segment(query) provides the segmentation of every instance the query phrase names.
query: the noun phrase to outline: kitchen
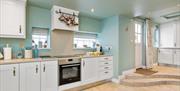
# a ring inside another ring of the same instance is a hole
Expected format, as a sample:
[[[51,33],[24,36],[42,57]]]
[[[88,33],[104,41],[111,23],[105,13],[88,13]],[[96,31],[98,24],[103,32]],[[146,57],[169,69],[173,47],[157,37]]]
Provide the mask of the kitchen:
[[[131,74],[135,63],[134,35],[132,20],[136,20],[129,16],[117,15],[106,15],[110,17],[104,19],[104,15],[100,18],[95,14],[100,11],[94,6],[88,7],[88,11],[82,8],[83,4],[80,10],[75,6],[82,1],[81,0],[75,1],[76,3],[69,5],[70,1],[61,3],[61,0],[48,1],[38,0],[0,0],[0,22],[0,91],[62,91],[78,87],[81,90],[111,81],[115,83],[119,83],[120,76],[127,71]],[[159,64],[163,63],[168,64],[167,61],[162,63],[161,58],[164,62],[164,54],[159,56]],[[149,65],[147,62],[140,62],[141,67]],[[155,27],[160,24],[153,23]],[[164,47],[159,47],[161,52]],[[165,41],[163,45],[168,45]],[[175,2],[176,5],[179,1]],[[143,21],[144,18],[140,17]],[[159,42],[158,38],[156,42]],[[178,56],[176,60],[179,60]],[[157,61],[153,62],[157,64]],[[140,18],[136,19],[139,21]],[[80,3],[84,4],[85,2]],[[174,5],[173,1],[172,5]],[[173,58],[169,60],[175,59]]]

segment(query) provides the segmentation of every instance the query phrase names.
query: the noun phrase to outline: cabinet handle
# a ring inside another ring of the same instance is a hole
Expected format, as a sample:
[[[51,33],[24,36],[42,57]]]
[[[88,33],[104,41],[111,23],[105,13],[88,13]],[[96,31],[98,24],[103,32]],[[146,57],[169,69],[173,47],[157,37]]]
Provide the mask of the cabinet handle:
[[[85,66],[85,62],[83,60],[83,68]]]
[[[46,70],[46,67],[44,63],[44,65],[43,72],[47,71]]]
[[[16,67],[13,67],[13,75],[15,78],[16,74]]]
[[[176,47],[176,43],[174,43],[175,48]]]
[[[104,63],[107,64],[109,63]]]
[[[107,74],[109,72],[104,72]]]
[[[108,60],[108,58],[103,58],[106,60]]]
[[[21,24],[19,27],[19,33],[22,33],[21,28]]]
[[[38,73],[38,65],[36,65],[36,73]]]
[[[108,69],[110,67],[105,67],[105,69]]]

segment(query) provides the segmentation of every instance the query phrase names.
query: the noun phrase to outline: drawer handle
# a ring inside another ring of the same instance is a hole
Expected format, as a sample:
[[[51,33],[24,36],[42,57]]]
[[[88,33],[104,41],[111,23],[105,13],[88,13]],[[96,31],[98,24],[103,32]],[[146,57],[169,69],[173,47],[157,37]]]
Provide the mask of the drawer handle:
[[[110,72],[105,72],[106,74]]]
[[[15,78],[16,74],[16,67],[13,67],[13,75]]]
[[[105,67],[105,69],[109,69],[109,67]]]
[[[104,63],[107,64],[109,63]]]
[[[103,58],[106,60],[108,60],[108,58]]]

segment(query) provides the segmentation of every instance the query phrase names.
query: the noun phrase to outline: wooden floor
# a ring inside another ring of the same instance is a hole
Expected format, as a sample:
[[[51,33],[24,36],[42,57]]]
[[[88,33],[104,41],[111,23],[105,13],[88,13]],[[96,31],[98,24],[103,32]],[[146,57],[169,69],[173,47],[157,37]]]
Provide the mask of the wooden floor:
[[[87,89],[83,90],[84,91],[180,91],[180,86],[178,85],[159,85],[155,86],[141,87],[135,87],[125,86],[123,85],[110,82],[100,85]],[[167,67],[161,66],[157,66],[153,68],[153,69],[158,71],[159,72],[155,74],[175,74],[180,75],[180,68]],[[73,91],[78,91],[74,89],[75,90],[70,90]]]
[[[160,85],[156,86],[142,87],[131,87],[118,84],[117,84],[110,82],[108,83],[94,87],[84,90],[85,91],[180,91],[180,86],[176,85]],[[161,66],[156,66],[152,69],[155,70],[159,71],[158,72],[158,73],[155,74],[173,74],[180,75],[180,68],[169,67]]]

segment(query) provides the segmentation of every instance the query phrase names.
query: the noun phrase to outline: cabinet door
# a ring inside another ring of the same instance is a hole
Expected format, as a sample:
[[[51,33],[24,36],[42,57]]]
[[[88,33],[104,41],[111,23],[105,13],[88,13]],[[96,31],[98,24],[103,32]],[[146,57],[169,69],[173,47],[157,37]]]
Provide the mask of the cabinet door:
[[[176,50],[176,51],[174,55],[174,65],[180,65],[180,50]]]
[[[13,64],[9,65],[0,65],[0,91],[19,91],[19,65],[17,64]]]
[[[41,62],[41,91],[58,91],[58,65],[57,61],[49,61],[45,62]]]
[[[160,49],[159,52],[158,59],[159,63],[168,64],[173,64],[173,53],[174,55],[173,50],[169,49]]]
[[[85,58],[84,60],[83,58],[82,64],[83,68],[82,66],[82,79],[84,84],[86,84],[94,82],[98,80],[98,63],[96,58]]]
[[[11,37],[13,36],[14,38],[23,37],[25,36],[25,2],[21,0],[1,0],[1,11],[0,15],[1,17],[0,19],[1,23],[1,27],[0,36],[7,37]]]
[[[40,91],[40,70],[41,72],[40,68],[40,64],[39,62],[36,62],[32,63],[24,63],[20,64],[20,91]]]
[[[168,22],[170,23],[165,23],[160,25],[160,47],[163,48],[170,48],[175,47],[175,38],[176,24],[173,22]]]
[[[179,48],[180,48],[180,18],[178,21],[177,19],[176,26],[177,26],[176,31],[176,47]]]

